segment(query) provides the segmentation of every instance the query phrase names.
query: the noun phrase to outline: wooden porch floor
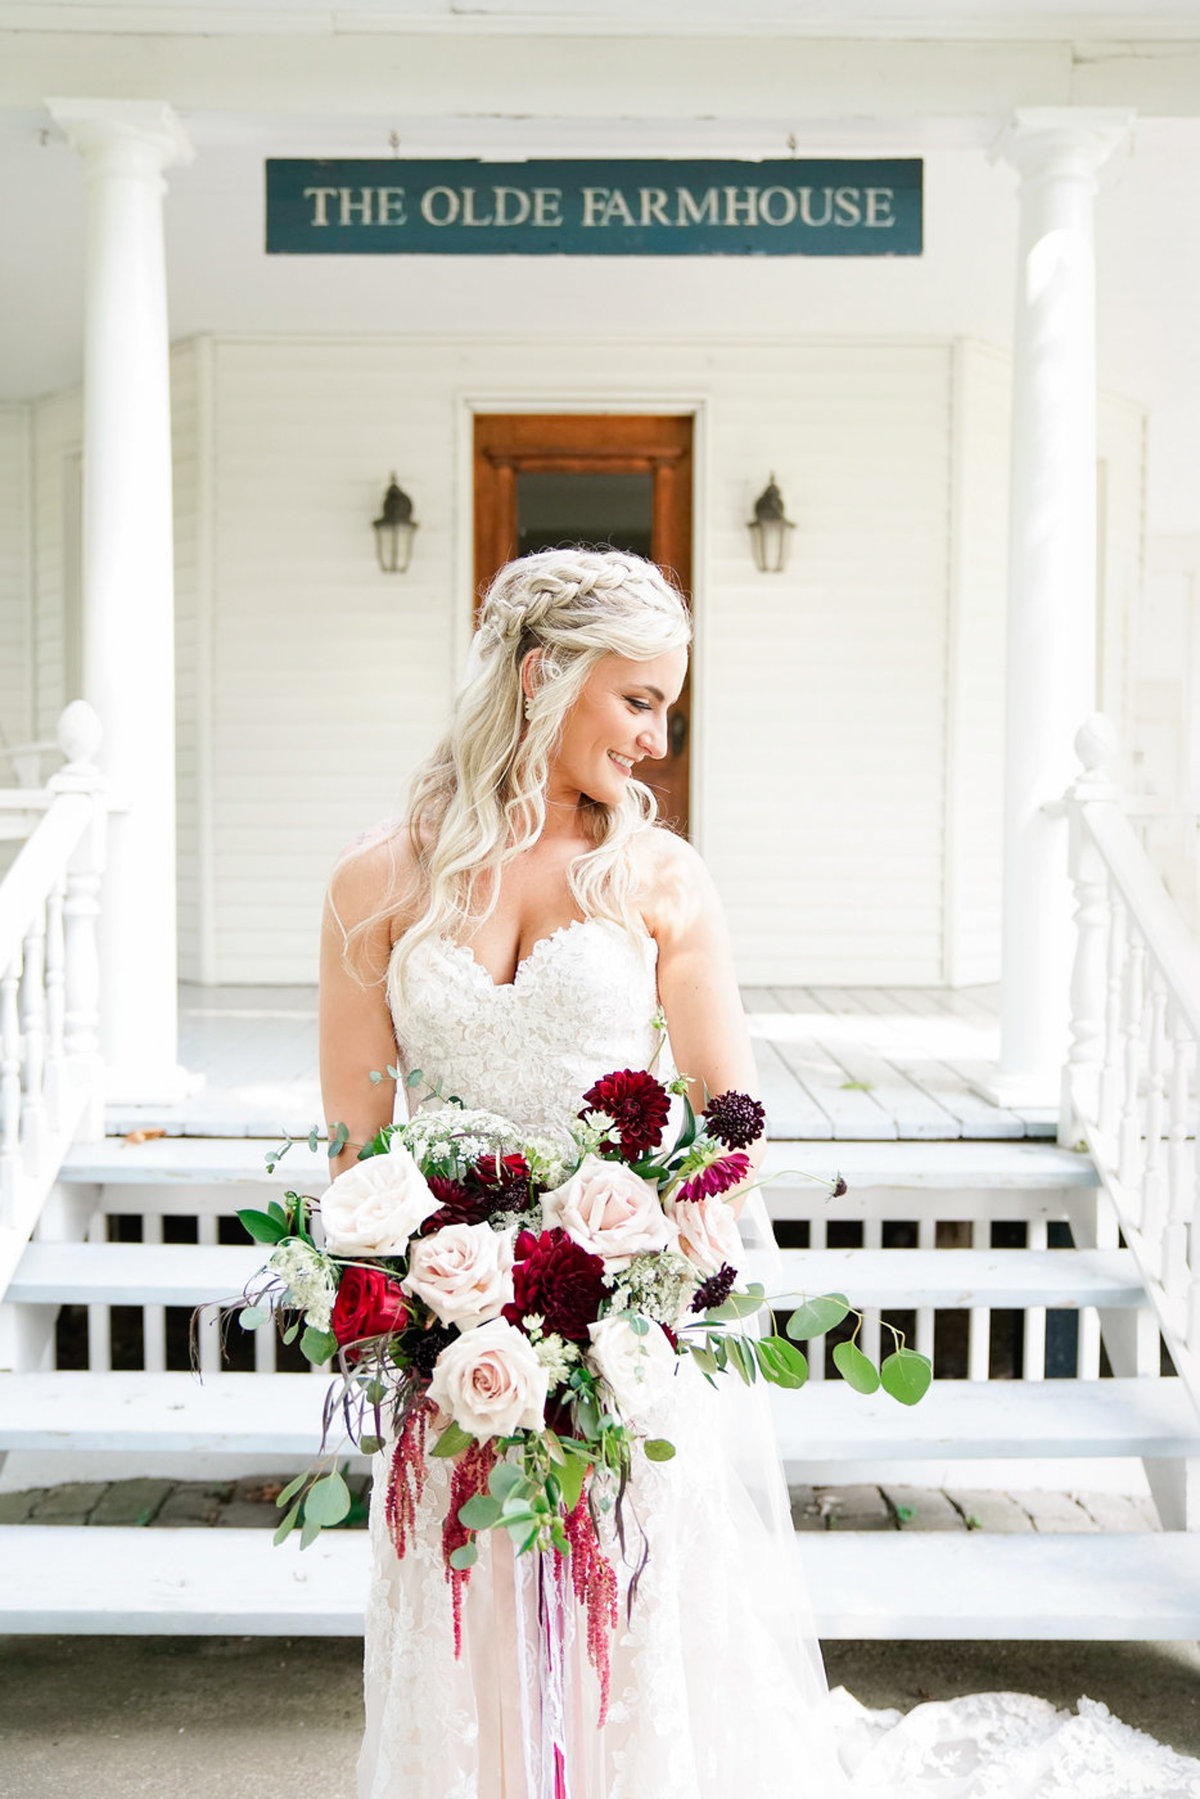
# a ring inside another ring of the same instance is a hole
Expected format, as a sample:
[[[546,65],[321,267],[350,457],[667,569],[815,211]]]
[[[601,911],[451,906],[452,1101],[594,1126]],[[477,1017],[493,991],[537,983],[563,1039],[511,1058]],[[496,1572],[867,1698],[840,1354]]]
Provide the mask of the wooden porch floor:
[[[994,1066],[998,1053],[998,988],[990,986],[967,989],[860,988],[745,988],[743,995],[755,1046],[771,1135],[777,1139],[896,1140],[1010,1139],[1053,1136],[1056,1123],[1049,1111],[1005,1111],[980,1096],[971,1085]],[[173,1107],[108,1109],[108,1133],[159,1126],[172,1135],[270,1137],[284,1131],[303,1135],[322,1120],[317,1072],[317,1001],[314,987],[208,987],[180,984],[180,1060],[205,1081],[193,1097]]]

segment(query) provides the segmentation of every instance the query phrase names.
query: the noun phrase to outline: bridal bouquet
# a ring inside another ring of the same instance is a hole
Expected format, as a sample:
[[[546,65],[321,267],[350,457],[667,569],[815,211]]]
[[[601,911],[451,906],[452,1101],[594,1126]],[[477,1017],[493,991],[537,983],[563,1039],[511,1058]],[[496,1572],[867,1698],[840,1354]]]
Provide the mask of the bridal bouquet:
[[[482,1531],[505,1529],[518,1553],[548,1552],[586,1615],[589,1652],[606,1702],[608,1638],[617,1621],[617,1579],[604,1543],[627,1540],[621,1513],[635,1456],[664,1463],[676,1452],[654,1423],[682,1357],[691,1357],[710,1383],[727,1374],[799,1389],[809,1370],[797,1343],[838,1325],[851,1309],[841,1294],[812,1299],[791,1314],[784,1336],[752,1327],[767,1304],[762,1286],[737,1284],[741,1244],[729,1194],[750,1176],[748,1149],[765,1127],[762,1105],[734,1091],[710,1099],[698,1117],[687,1100],[683,1076],[665,1084],[645,1070],[622,1070],[600,1078],[583,1096],[571,1145],[527,1135],[499,1116],[449,1103],[383,1130],[316,1203],[297,1194],[238,1216],[255,1240],[273,1245],[270,1260],[246,1286],[239,1322],[252,1330],[274,1316],[318,1367],[336,1356],[340,1373],[326,1397],[322,1453],[337,1411],[361,1453],[383,1449],[387,1411],[392,1447],[384,1514],[396,1552],[405,1555],[432,1459],[450,1464],[441,1546],[452,1593],[456,1651],[461,1648],[461,1606]],[[302,1547],[346,1516],[352,1500],[342,1475],[317,1466],[285,1486],[277,1544],[299,1526]],[[838,1370],[861,1391],[880,1386],[912,1404],[928,1386],[929,1364],[898,1344],[879,1371],[852,1342],[837,1345]],[[663,1148],[672,1091],[683,1095],[683,1124],[672,1146]]]

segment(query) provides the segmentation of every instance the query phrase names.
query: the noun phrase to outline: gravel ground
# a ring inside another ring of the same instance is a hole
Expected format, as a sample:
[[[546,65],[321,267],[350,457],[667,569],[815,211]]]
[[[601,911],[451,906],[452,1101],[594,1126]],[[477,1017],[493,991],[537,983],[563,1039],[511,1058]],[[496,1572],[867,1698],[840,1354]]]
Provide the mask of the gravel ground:
[[[42,1637],[0,1636],[0,1799],[148,1799],[216,1792],[224,1799],[270,1799],[307,1789],[327,1799],[353,1799],[354,1765],[361,1728],[361,1640],[173,1637]],[[977,1690],[1020,1690],[1040,1693],[1069,1708],[1080,1694],[1106,1702],[1117,1715],[1186,1753],[1200,1755],[1200,1653],[1194,1644],[834,1642],[825,1646],[830,1683],[844,1685],[867,1705],[900,1707]]]

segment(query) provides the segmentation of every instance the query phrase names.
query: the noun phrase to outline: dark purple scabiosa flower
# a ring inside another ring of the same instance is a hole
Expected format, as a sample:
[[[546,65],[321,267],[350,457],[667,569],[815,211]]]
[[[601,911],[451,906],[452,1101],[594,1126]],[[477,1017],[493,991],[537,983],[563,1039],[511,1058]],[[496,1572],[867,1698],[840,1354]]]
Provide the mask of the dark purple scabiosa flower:
[[[661,1082],[644,1070],[624,1070],[607,1075],[593,1085],[584,1095],[585,1106],[578,1116],[583,1119],[588,1111],[601,1111],[614,1120],[620,1144],[602,1146],[601,1153],[636,1162],[659,1146],[669,1113],[669,1095]]]
[[[460,1334],[456,1326],[443,1325],[434,1320],[424,1332],[409,1337],[406,1341],[405,1348],[410,1350],[412,1362],[417,1371],[427,1379],[432,1377],[434,1367],[441,1352]]]
[[[712,1098],[706,1107],[704,1117],[706,1134],[717,1139],[733,1150],[745,1149],[762,1135],[766,1120],[764,1107],[760,1102],[743,1093],[731,1090]]]
[[[702,1314],[723,1304],[733,1289],[736,1279],[736,1272],[732,1265],[725,1263],[715,1275],[709,1277],[697,1288],[690,1307],[692,1313]]]
[[[742,1152],[734,1152],[711,1163],[688,1178],[673,1196],[676,1201],[692,1201],[723,1194],[745,1181],[750,1173],[750,1159]]]

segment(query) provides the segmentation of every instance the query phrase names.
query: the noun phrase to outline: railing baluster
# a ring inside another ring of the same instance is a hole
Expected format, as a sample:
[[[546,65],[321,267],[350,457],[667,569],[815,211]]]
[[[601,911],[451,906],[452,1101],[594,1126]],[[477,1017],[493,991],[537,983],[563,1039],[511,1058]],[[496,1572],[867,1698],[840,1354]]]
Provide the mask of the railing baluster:
[[[143,1306],[143,1366],[146,1372],[163,1372],[166,1368],[166,1309],[163,1303],[151,1303]],[[142,1216],[142,1241],[146,1244],[163,1244],[163,1214],[156,1212],[144,1212]]]
[[[1171,1048],[1171,1060],[1168,1103],[1168,1144],[1167,1165],[1168,1219],[1164,1242],[1162,1278],[1170,1296],[1182,1299],[1189,1285],[1189,1226],[1195,1179],[1195,1139],[1192,1126],[1191,1083],[1195,1046],[1180,1006],[1172,1000],[1166,1022]]]
[[[1109,1142],[1116,1142],[1123,1096],[1122,1036],[1122,1001],[1128,927],[1126,908],[1110,880],[1108,885],[1109,905],[1105,1013],[1105,1037],[1099,1096],[1098,1121],[1101,1134]]]
[[[968,1315],[968,1359],[967,1378],[973,1381],[986,1381],[990,1376],[990,1308],[977,1306],[970,1308]],[[990,1248],[991,1232],[990,1222],[985,1219],[974,1219],[971,1223],[971,1247],[976,1250]]]
[[[23,1069],[21,1107],[21,1139],[26,1166],[31,1172],[39,1166],[46,1149],[48,1126],[45,1098],[46,1007],[45,1000],[45,905],[38,908],[23,940],[23,970],[20,994]]]
[[[809,1365],[809,1379],[820,1382],[825,1379],[826,1337],[822,1335],[801,1346]],[[810,1245],[813,1250],[824,1250],[827,1246],[827,1224],[823,1216],[810,1220]]]
[[[1124,1095],[1120,1131],[1118,1176],[1124,1193],[1133,1205],[1140,1195],[1142,1153],[1141,1080],[1143,1057],[1143,1035],[1145,947],[1134,920],[1130,918],[1123,1011],[1124,1061]]]
[[[1159,1263],[1154,1271],[1161,1280],[1164,1273],[1161,1258],[1167,1215],[1166,1168],[1163,1153],[1163,1134],[1166,1082],[1165,1018],[1167,994],[1160,972],[1152,965],[1150,970],[1148,1067],[1147,1092],[1145,1110],[1145,1148],[1142,1172],[1141,1225],[1149,1251]]]
[[[63,901],[66,877],[60,877],[51,888],[46,904],[45,975],[46,1009],[46,1065],[45,1069],[47,1113],[51,1129],[57,1131],[63,1127],[66,1094],[66,1068],[64,1038],[64,1009],[65,955],[63,921]]]
[[[21,1121],[21,1072],[18,992],[21,975],[21,958],[19,952],[7,969],[0,973],[0,1226],[13,1221],[18,1181],[21,1173],[20,1125]]]

